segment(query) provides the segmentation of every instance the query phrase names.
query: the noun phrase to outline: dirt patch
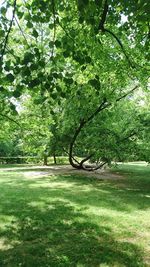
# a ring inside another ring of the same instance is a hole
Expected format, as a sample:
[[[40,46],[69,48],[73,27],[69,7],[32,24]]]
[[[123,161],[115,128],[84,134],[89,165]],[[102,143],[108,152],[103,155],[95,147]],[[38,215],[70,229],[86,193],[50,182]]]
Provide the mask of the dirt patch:
[[[98,170],[91,172],[90,171],[78,170],[73,168],[69,165],[57,165],[55,166],[36,166],[8,168],[2,168],[1,167],[0,172],[5,172],[9,171],[18,172],[25,173],[23,174],[27,177],[36,178],[43,176],[52,175],[70,175],[76,174],[74,175],[79,175],[87,177],[92,177],[97,179],[108,180],[116,180],[125,178],[121,175],[116,173],[110,173],[112,172],[108,169],[104,169]]]

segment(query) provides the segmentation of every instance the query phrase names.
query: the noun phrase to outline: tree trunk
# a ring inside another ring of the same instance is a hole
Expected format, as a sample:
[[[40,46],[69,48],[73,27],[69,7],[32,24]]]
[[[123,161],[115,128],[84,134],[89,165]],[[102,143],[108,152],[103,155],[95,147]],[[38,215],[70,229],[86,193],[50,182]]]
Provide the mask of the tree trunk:
[[[84,119],[81,120],[79,125],[76,129],[73,137],[70,144],[69,151],[69,161],[71,166],[77,169],[81,169],[91,171],[97,170],[103,167],[108,162],[107,160],[102,162],[101,164],[95,167],[85,166],[83,166],[83,162],[84,163],[94,155],[92,154],[88,156],[80,162],[79,163],[74,159],[73,152],[74,146],[79,135],[81,131],[85,126],[87,124],[95,118],[99,113],[108,108],[113,105],[112,104],[112,103],[107,101],[107,100],[105,97],[98,107],[88,118]],[[117,98],[116,98],[115,102],[118,102],[133,92],[137,89],[139,85],[136,85],[135,87],[126,93],[121,96]]]
[[[43,165],[46,166],[48,165],[47,160],[48,159],[47,155],[44,155],[44,161]]]
[[[57,161],[55,153],[53,155],[54,163],[56,166],[57,162]]]

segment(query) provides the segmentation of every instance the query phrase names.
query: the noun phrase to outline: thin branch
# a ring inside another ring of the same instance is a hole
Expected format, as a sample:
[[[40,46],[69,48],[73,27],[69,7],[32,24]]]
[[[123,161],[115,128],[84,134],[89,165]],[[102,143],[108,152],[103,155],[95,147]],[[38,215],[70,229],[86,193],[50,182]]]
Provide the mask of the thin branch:
[[[53,32],[53,42],[52,55],[52,59],[54,55],[54,46],[56,34],[56,24],[55,11],[55,4],[54,0],[52,0],[52,4],[53,16],[53,25],[54,23]]]
[[[94,168],[93,167],[93,171],[97,170],[101,168],[108,163],[106,161],[102,163],[101,164]]]
[[[90,155],[85,158],[80,162],[80,166],[83,166],[83,163],[89,160],[94,154],[92,154]]]
[[[127,92],[127,93],[116,99],[116,103],[117,102],[129,95],[135,91],[139,86],[140,85],[136,85],[133,89]]]
[[[80,164],[78,160],[76,160],[72,155],[72,159],[78,164]],[[68,155],[69,155],[69,152],[63,148],[64,152]]]
[[[9,36],[10,33],[12,28],[13,22],[15,16],[16,8],[16,4],[17,0],[14,0],[13,9],[12,19],[11,19],[8,31],[4,41],[3,50],[2,48],[1,58],[0,59],[3,60],[3,57],[5,53],[6,47],[8,42]]]
[[[66,35],[67,36],[73,41],[74,44],[74,39],[67,31],[64,27],[60,22],[59,20],[58,23],[61,28],[62,28]]]
[[[107,162],[107,161],[104,162],[95,167],[87,166],[89,165],[83,166],[82,165],[82,169],[86,171],[95,171],[101,168],[108,163]]]
[[[100,30],[105,33],[106,32],[113,36],[121,48],[129,64],[132,68],[135,68],[131,62],[129,57],[126,52],[122,43],[118,37],[110,30],[104,27],[105,22],[106,22],[108,11],[108,2],[109,1],[105,0],[104,7],[100,22],[98,27],[98,31],[100,31]]]
[[[21,125],[16,121],[8,116],[4,114],[1,114],[0,112],[0,116],[5,118],[10,121],[18,125],[19,126]]]
[[[9,52],[16,60],[17,57],[17,55],[16,57],[10,49],[9,48],[7,44],[6,47],[7,52]]]
[[[100,105],[94,113],[89,117],[87,119],[84,124],[90,121],[101,111],[110,105],[109,103],[108,103],[106,98],[104,98],[104,99]]]
[[[19,29],[20,29],[20,31],[26,42],[29,48],[31,47],[29,45],[27,39],[19,23],[16,17],[14,17],[15,20],[17,24]]]
[[[107,32],[113,36],[116,40],[120,46],[125,56],[128,61],[129,65],[133,68],[135,68],[135,66],[131,63],[130,59],[125,50],[122,43],[118,37],[111,31],[110,30],[105,28],[104,31],[105,32]]]

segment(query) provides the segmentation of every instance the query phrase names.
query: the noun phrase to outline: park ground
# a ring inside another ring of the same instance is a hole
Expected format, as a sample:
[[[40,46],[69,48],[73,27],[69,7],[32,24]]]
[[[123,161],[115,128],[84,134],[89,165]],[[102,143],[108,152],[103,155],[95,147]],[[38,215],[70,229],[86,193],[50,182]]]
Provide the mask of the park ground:
[[[19,267],[17,266],[29,267],[121,267],[125,266],[130,267],[139,267],[150,266],[149,252],[150,228],[150,167],[143,163],[138,164],[121,164],[110,171],[109,170],[93,174],[71,170],[68,166],[48,167],[47,168],[31,166],[5,166],[1,165],[0,170],[0,267]]]

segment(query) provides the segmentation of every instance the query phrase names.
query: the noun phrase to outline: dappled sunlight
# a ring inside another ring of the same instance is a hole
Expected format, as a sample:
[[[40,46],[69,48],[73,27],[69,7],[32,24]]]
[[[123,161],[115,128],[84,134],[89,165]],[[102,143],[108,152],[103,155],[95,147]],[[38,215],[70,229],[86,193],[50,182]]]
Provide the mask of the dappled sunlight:
[[[17,252],[17,256],[14,263],[17,265],[22,262],[26,262],[27,258],[36,261],[37,267],[40,261],[40,266],[44,266],[49,259],[51,265],[63,264],[65,266],[66,259],[70,266],[79,263],[83,264],[86,266],[94,264],[97,266],[102,263],[112,264],[112,254],[117,264],[124,264],[128,262],[132,264],[129,266],[136,266],[135,261],[142,262],[142,258],[140,255],[140,250],[133,244],[118,242],[113,238],[111,228],[107,226],[101,226],[100,228],[94,223],[88,221],[88,217],[69,204],[65,204],[60,201],[56,201],[52,203],[54,208],[43,212],[37,211],[34,214],[34,208],[28,212],[28,216],[19,219],[17,230],[11,224],[3,234],[7,237],[8,243],[14,240],[19,241],[11,248],[7,249],[8,258],[5,259],[5,263],[8,263],[10,254],[12,258]],[[4,251],[1,257],[5,256]],[[82,221],[77,219],[82,217]],[[36,252],[36,259],[34,256]]]
[[[9,266],[10,262],[13,267],[21,265],[26,266],[37,266],[45,267],[48,263],[51,266],[99,266],[103,265],[110,266],[132,266],[130,267],[144,266],[143,259],[143,250],[148,251],[148,228],[149,220],[148,216],[149,202],[146,180],[141,180],[143,186],[139,187],[139,181],[134,185],[127,180],[121,181],[110,181],[98,180],[83,176],[72,175],[68,174],[64,175],[54,175],[38,177],[38,180],[33,176],[27,179],[26,173],[16,172],[11,172],[1,173],[0,186],[1,193],[0,212],[1,225],[0,236],[1,243],[0,252],[0,265]],[[140,236],[141,228],[144,229],[144,234]],[[137,244],[142,241],[142,245]]]

